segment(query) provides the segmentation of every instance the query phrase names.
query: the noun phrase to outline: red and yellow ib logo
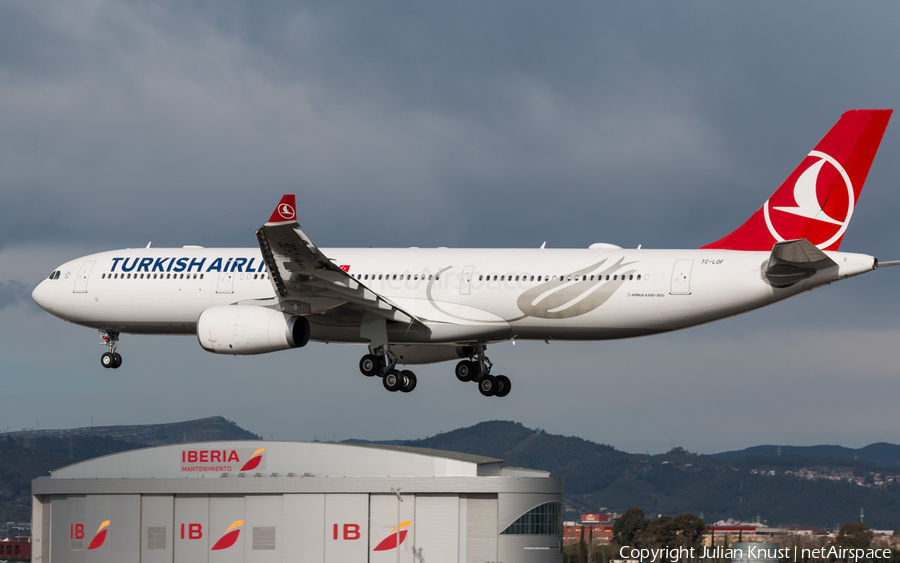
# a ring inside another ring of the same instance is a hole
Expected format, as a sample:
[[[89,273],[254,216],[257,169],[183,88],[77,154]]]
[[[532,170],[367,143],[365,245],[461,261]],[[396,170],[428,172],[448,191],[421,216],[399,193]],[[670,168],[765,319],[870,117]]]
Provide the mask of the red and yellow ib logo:
[[[254,453],[248,461],[243,465],[239,471],[250,471],[257,468],[260,465],[265,448],[258,448]]]
[[[107,534],[110,522],[111,521],[107,520],[102,523],[98,529],[96,534],[92,540],[89,545],[88,550],[92,550],[96,549],[100,547],[104,544]]]
[[[389,535],[376,546],[372,551],[385,551],[394,549],[404,542],[408,533],[408,528],[412,522],[410,521],[402,521],[399,526],[392,529]],[[399,536],[399,544],[398,541],[398,534]]]
[[[211,549],[212,551],[226,549],[232,547],[236,542],[240,534],[244,522],[242,519],[234,522],[226,531],[224,535],[215,543]]]

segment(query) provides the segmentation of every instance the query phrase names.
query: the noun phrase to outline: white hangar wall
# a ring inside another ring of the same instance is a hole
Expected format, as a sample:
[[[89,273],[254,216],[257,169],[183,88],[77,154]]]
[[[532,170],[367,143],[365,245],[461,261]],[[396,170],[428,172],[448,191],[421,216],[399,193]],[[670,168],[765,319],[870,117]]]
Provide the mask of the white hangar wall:
[[[509,468],[496,459],[423,449],[364,445],[259,441],[255,442],[213,442],[146,448],[85,461],[52,472],[50,477],[33,480],[33,561],[60,563],[287,562],[397,562],[415,563],[560,562],[561,558],[563,483],[544,472]]]

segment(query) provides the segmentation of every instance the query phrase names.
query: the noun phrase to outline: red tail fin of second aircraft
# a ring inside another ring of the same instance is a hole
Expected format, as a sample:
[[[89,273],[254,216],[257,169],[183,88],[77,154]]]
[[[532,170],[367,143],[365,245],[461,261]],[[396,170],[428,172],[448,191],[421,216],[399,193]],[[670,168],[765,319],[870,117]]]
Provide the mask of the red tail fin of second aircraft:
[[[805,238],[823,250],[838,250],[891,114],[893,110],[855,110],[846,112],[779,188],[751,218],[740,227],[724,238],[700,248],[715,249],[770,251],[776,242]]]

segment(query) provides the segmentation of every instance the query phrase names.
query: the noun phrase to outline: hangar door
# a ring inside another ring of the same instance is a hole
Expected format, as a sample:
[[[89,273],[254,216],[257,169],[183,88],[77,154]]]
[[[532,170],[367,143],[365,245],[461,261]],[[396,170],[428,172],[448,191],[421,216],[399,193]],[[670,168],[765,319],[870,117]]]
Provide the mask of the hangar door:
[[[423,560],[429,563],[458,563],[459,559],[460,528],[459,523],[460,515],[459,511],[460,501],[458,495],[415,495],[415,546],[417,560]]]
[[[138,563],[140,559],[140,495],[53,495],[51,502],[51,541],[50,558],[55,563]]]

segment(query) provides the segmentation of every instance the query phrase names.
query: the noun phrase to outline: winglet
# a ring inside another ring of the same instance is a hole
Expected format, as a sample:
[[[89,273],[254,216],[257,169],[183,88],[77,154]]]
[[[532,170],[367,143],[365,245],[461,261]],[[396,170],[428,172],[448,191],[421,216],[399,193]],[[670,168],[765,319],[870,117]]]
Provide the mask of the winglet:
[[[285,194],[280,201],[273,212],[268,222],[269,223],[275,223],[296,222],[296,212],[295,195],[291,194]]]

